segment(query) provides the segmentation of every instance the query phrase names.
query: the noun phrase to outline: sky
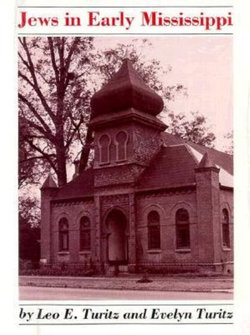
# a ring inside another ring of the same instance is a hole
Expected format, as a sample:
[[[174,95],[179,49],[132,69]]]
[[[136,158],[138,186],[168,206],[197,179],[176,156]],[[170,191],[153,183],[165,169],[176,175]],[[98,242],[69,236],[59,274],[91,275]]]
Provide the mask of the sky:
[[[215,133],[216,137],[215,147],[221,151],[228,142],[224,139],[224,135],[232,130],[233,122],[233,62],[232,55],[233,45],[231,36],[167,36],[147,38],[152,43],[151,47],[145,49],[145,57],[150,59],[155,58],[160,60],[163,68],[172,67],[172,71],[162,80],[168,85],[179,83],[184,85],[187,89],[188,96],[179,96],[168,106],[176,113],[180,112],[189,115],[191,111],[195,112],[198,111],[208,118],[208,124],[211,124],[211,130]],[[104,37],[96,38],[95,47],[103,49],[113,47],[118,43],[131,43],[135,38],[134,36],[130,38],[120,36],[118,37]],[[139,35],[138,39],[142,38]]]

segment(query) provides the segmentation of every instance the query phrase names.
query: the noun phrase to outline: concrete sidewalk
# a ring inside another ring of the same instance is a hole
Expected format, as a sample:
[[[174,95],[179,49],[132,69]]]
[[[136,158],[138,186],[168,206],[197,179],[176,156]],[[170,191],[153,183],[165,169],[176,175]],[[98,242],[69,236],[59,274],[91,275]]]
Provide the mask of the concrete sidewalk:
[[[26,286],[49,287],[74,288],[98,289],[117,290],[138,290],[161,291],[197,292],[228,292],[232,293],[233,289],[233,278],[229,277],[193,277],[185,276],[187,277],[179,276],[148,276],[153,282],[145,283],[140,283],[136,282],[143,276],[139,275],[126,277],[70,277],[20,276],[19,279],[19,286]]]
[[[20,286],[19,291],[19,300],[54,300],[58,301],[63,300],[80,300],[82,304],[84,300],[96,300],[100,301],[107,300],[127,300],[132,301],[141,300],[145,302],[148,301],[154,301],[185,300],[233,300],[233,295],[229,292],[189,292],[167,291],[123,290],[93,289],[65,288],[43,287]]]

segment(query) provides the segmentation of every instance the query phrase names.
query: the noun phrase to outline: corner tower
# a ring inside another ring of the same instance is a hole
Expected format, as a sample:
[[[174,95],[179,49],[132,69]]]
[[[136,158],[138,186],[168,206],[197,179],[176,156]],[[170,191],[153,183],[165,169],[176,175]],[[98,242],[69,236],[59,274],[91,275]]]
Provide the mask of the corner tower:
[[[134,69],[130,61],[125,59],[120,69],[103,88],[94,95],[91,102],[92,112],[92,117],[90,125],[94,131],[95,160],[94,164],[95,174],[95,188],[111,188],[117,185],[125,187],[131,187],[144,169],[158,151],[160,147],[160,133],[166,129],[166,125],[155,117],[163,110],[163,101],[157,94],[146,85],[140,76]]]
[[[215,270],[217,264],[221,261],[220,256],[220,192],[219,175],[220,169],[216,166],[207,153],[205,153],[198,166],[195,170],[196,185],[197,205],[198,232],[199,248],[199,257],[200,267]],[[214,263],[214,267],[210,265]]]
[[[44,264],[51,264],[51,257],[52,253],[51,249],[52,239],[52,233],[51,229],[52,225],[51,218],[51,200],[58,190],[58,187],[53,178],[50,173],[41,188],[41,262]]]

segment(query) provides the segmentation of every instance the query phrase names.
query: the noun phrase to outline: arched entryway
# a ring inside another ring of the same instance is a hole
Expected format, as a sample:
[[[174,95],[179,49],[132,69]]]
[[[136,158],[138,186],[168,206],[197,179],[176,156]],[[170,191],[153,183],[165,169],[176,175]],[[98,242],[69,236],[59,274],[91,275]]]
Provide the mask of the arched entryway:
[[[119,210],[116,209],[111,211],[108,215],[106,219],[106,226],[108,231],[107,238],[107,256],[109,264],[127,264],[128,260],[127,233],[126,235],[127,221],[125,215]]]

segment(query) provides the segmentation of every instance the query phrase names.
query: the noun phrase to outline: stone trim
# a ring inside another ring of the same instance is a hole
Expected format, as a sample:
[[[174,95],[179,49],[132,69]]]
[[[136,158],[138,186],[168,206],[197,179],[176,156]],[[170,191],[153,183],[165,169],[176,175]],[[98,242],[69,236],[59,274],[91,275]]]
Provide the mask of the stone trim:
[[[56,200],[52,200],[51,203],[52,207],[69,206],[74,205],[89,204],[93,204],[94,202],[94,197],[92,196],[88,197],[86,197],[80,198],[82,197],[77,198],[61,199]]]
[[[135,192],[137,197],[143,198],[145,197],[149,197],[161,195],[169,195],[180,194],[193,193],[196,189],[196,184],[194,183],[195,184],[184,185],[168,188],[154,188],[156,189],[150,188],[152,189],[136,190]]]

